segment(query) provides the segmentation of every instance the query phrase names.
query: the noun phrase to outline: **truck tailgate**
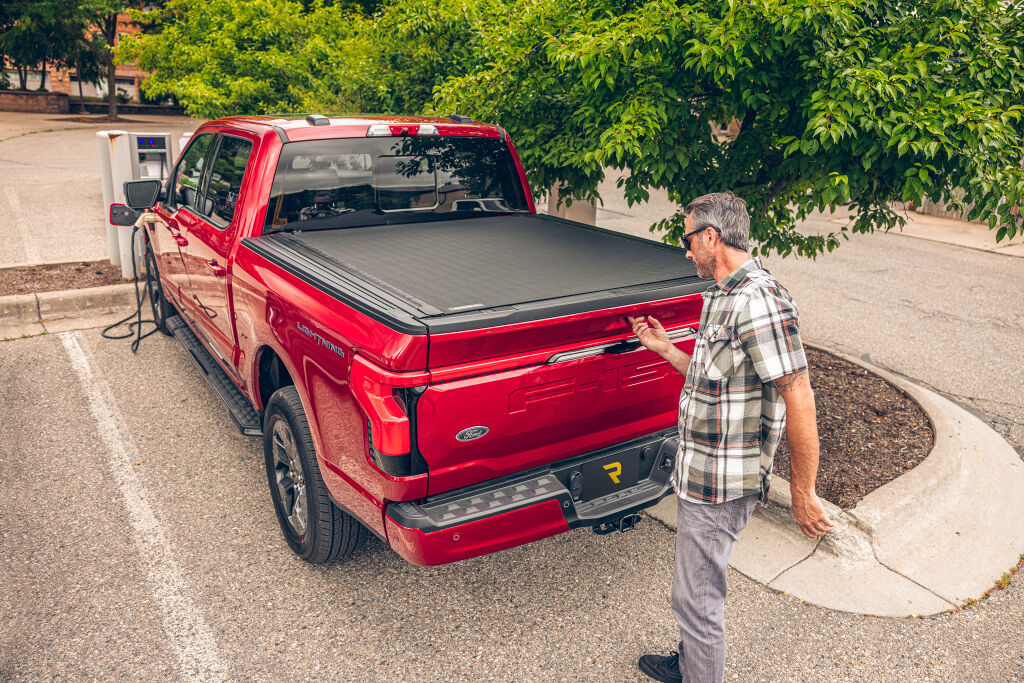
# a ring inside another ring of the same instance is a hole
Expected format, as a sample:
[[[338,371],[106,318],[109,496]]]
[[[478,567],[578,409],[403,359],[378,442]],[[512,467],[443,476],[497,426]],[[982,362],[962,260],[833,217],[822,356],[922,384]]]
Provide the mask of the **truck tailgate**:
[[[495,340],[506,340],[510,353],[431,369],[431,384],[417,401],[417,447],[430,468],[428,491],[431,495],[575,456],[675,426],[682,378],[668,362],[637,344],[625,316],[649,312],[664,323],[680,348],[691,354],[702,302],[699,294],[675,299],[597,312],[568,319],[555,319],[479,334],[477,345],[465,338],[458,344],[466,356],[488,356]],[[545,345],[554,339],[558,345]]]

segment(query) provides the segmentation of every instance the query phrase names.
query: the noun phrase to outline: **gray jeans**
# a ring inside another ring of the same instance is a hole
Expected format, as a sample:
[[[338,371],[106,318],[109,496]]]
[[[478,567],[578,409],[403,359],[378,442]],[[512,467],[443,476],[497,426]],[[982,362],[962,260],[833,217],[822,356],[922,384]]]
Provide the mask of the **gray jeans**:
[[[677,496],[677,528],[672,602],[673,612],[680,628],[679,665],[684,683],[720,683],[724,677],[726,646],[724,623],[724,606],[727,588],[727,567],[736,541],[748,522],[758,500],[757,494],[719,504],[697,504]]]

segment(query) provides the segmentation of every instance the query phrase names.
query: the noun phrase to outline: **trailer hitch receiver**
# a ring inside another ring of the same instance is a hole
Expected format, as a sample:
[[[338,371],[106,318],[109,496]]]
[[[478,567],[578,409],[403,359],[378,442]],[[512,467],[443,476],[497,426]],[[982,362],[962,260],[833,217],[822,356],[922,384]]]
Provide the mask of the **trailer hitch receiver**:
[[[642,519],[640,513],[632,513],[615,520],[608,521],[593,527],[593,533],[600,535],[604,535],[618,531],[624,533],[635,528]]]

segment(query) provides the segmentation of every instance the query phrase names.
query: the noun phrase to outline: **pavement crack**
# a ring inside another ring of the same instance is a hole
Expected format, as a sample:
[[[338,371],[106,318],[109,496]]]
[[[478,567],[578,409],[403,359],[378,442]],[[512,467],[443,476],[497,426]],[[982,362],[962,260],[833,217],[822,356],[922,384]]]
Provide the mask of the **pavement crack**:
[[[880,566],[914,584],[948,604],[952,607],[957,607],[956,603],[941,595],[927,586],[892,567],[887,564],[879,558],[874,537],[872,534],[870,543],[873,557]]]
[[[35,130],[22,133],[4,138],[0,138],[0,143],[19,138],[31,135],[61,131],[74,130],[81,130],[85,128],[84,126],[66,126],[68,127],[51,128],[39,130]]]
[[[824,539],[824,536],[817,538],[815,545],[807,554],[807,555],[798,561],[780,571],[763,585],[770,588],[771,584],[788,571],[798,566],[813,556],[818,549]]]

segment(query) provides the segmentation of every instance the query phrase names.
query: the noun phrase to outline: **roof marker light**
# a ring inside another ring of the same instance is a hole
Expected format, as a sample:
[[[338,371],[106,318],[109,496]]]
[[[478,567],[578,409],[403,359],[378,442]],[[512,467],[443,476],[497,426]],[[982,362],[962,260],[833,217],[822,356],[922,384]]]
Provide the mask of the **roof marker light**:
[[[436,126],[429,124],[372,124],[367,130],[366,137],[389,136],[436,136],[439,134]]]

